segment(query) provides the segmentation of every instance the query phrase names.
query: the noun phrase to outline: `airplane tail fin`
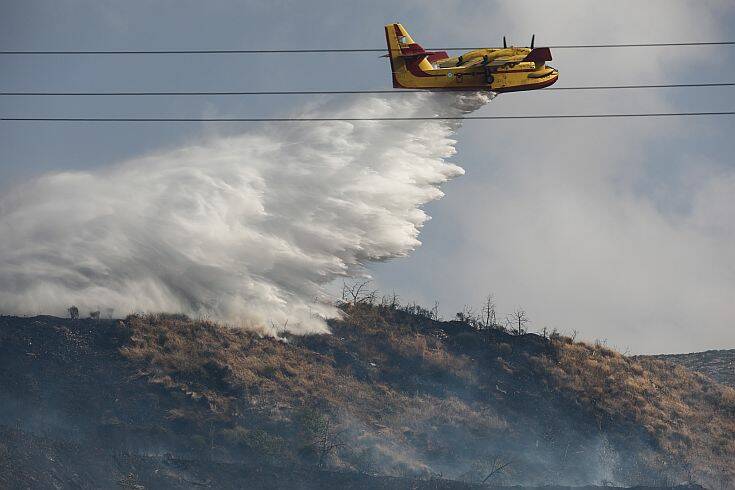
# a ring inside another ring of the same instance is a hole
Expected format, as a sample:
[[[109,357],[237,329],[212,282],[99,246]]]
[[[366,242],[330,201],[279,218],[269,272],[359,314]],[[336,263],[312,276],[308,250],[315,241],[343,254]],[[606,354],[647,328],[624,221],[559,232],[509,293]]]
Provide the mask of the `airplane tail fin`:
[[[404,54],[408,51],[423,51],[423,48],[415,42],[403,26],[399,23],[385,25],[386,38],[389,51],[388,55],[392,58],[400,57],[400,55]]]
[[[550,49],[547,47],[543,47],[539,48],[533,48],[523,61],[530,61],[542,64],[548,61],[552,61],[552,57]]]
[[[385,25],[385,30],[388,52],[386,56],[390,58],[393,83],[393,88],[402,88],[397,78],[397,72],[406,70],[406,62],[412,58],[416,60],[419,69],[427,70],[432,68],[431,63],[425,58],[432,53],[428,53],[418,44],[413,39],[403,26],[399,23]]]

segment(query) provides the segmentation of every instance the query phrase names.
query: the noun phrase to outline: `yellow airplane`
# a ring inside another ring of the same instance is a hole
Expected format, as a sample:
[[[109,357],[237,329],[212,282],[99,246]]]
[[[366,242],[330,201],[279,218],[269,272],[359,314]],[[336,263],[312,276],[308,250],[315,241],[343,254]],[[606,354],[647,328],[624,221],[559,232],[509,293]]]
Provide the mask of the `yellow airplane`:
[[[558,80],[558,71],[544,63],[552,60],[551,51],[548,47],[534,48],[534,37],[530,48],[508,47],[503,37],[504,48],[489,48],[472,50],[460,56],[450,58],[446,52],[428,52],[415,42],[400,23],[385,25],[386,36],[390,61],[394,88],[462,90],[488,90],[496,92],[506,92],[532,90],[548,87]]]

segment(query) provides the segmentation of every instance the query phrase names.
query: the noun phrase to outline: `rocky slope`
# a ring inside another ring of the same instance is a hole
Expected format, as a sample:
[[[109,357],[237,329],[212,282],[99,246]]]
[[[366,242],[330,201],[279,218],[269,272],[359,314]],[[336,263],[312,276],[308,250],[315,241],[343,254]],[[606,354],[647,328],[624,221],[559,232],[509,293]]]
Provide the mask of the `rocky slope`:
[[[133,316],[121,321],[76,321],[45,317],[26,318],[0,317],[0,421],[5,435],[0,446],[0,486],[20,481],[59,481],[65,486],[152,488],[235,487],[278,487],[280,482],[299,481],[303,488],[344,488],[344,477],[372,488],[466,488],[477,484],[650,485],[698,482],[713,488],[732,482],[735,453],[735,390],[666,361],[627,358],[602,346],[581,344],[560,336],[515,335],[499,330],[478,331],[464,322],[441,322],[395,309],[366,305],[346,305],[344,320],[331,322],[332,335],[271,338],[176,316]]]

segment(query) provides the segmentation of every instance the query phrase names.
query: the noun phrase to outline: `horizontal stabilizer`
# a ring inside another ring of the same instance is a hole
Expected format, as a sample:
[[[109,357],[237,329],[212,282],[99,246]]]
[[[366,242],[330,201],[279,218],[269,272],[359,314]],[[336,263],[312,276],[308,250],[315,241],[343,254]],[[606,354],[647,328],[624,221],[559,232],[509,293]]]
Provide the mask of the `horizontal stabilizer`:
[[[441,52],[427,52],[428,57],[428,61],[433,63],[434,62],[446,59],[450,58],[449,57],[448,53],[444,51],[439,51]]]
[[[552,60],[551,50],[547,47],[533,49],[526,57],[523,61],[528,62],[534,62],[541,63]]]
[[[449,56],[445,51],[437,52],[431,52],[424,50],[419,44],[414,43],[401,47],[399,57],[409,59],[427,57],[429,62],[433,62],[449,58]]]

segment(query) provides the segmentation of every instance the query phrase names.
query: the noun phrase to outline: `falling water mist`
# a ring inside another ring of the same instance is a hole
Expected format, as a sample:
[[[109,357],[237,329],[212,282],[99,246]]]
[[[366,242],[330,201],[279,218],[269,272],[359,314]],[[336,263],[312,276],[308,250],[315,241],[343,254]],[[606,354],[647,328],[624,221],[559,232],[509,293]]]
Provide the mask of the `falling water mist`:
[[[338,277],[360,272],[367,263],[405,256],[419,246],[418,233],[429,218],[420,207],[443,196],[439,186],[464,172],[460,167],[447,161],[455,152],[457,121],[430,120],[409,122],[335,122],[271,125],[235,136],[210,138],[206,143],[122,162],[112,167],[89,172],[64,172],[45,175],[0,197],[0,312],[16,314],[44,313],[61,314],[73,303],[83,311],[112,307],[118,315],[139,311],[176,311],[260,329],[286,324],[295,333],[326,331],[325,319],[338,314],[322,288]],[[371,117],[458,116],[476,110],[491,99],[483,94],[404,94],[399,97],[360,97],[344,101],[330,100],[299,115],[303,116]]]

